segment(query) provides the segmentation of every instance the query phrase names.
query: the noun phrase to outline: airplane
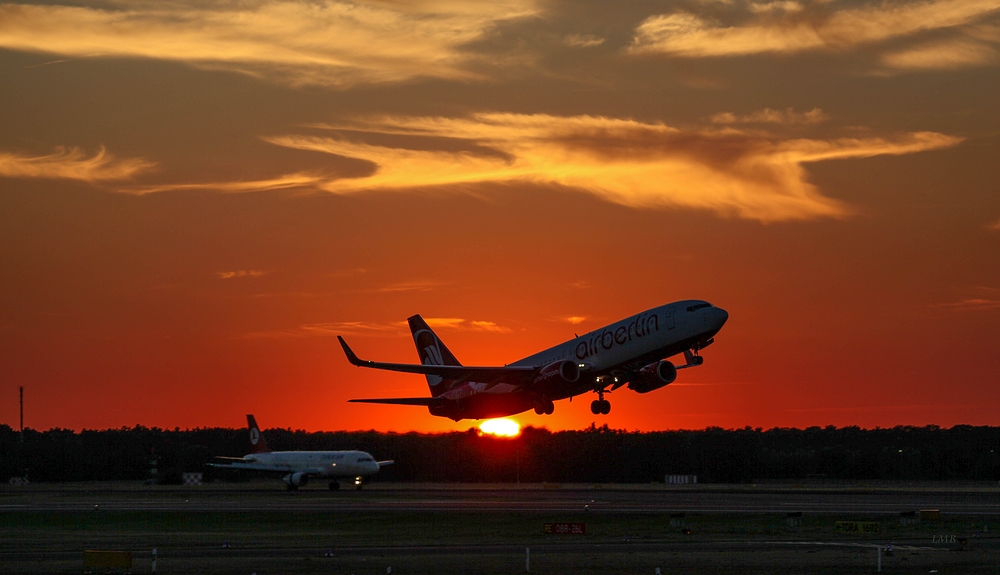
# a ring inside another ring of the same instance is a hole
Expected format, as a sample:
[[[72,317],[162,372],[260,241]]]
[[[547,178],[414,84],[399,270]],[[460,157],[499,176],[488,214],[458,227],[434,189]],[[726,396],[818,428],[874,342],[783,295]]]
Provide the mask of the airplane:
[[[289,491],[295,491],[300,487],[306,485],[311,477],[330,479],[329,490],[339,490],[339,478],[352,478],[357,489],[361,489],[363,483],[383,467],[395,463],[391,460],[377,462],[370,454],[360,451],[294,451],[272,452],[268,447],[252,414],[248,414],[247,418],[252,452],[242,458],[216,457],[228,463],[208,463],[211,467],[255,470],[268,472],[285,473],[283,479]]]
[[[504,417],[533,409],[538,415],[554,413],[554,401],[592,392],[599,396],[591,404],[592,414],[610,414],[611,405],[604,395],[624,386],[638,393],[648,393],[674,382],[679,370],[702,365],[700,351],[714,342],[714,337],[728,320],[728,312],[703,300],[683,300],[650,309],[507,365],[481,367],[463,366],[419,314],[407,319],[422,364],[387,363],[359,359],[342,337],[338,338],[350,363],[359,367],[426,375],[431,397],[363,399],[351,399],[349,402],[426,406],[431,414],[456,420]],[[685,364],[676,366],[668,358],[683,353]]]

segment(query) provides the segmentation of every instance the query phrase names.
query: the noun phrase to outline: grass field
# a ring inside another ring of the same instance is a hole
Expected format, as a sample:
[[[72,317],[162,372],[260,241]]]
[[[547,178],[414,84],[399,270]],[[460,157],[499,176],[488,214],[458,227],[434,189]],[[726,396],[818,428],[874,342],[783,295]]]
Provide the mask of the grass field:
[[[896,541],[893,553],[882,557],[884,573],[1000,573],[1000,551],[991,533],[1000,533],[998,518],[947,516],[938,521],[901,525],[897,517],[857,516],[850,519],[879,521],[879,535],[837,534],[831,516],[805,514],[800,525],[788,526],[784,514],[687,514],[681,518],[665,513],[578,513],[570,515],[529,511],[425,511],[393,510],[392,501],[412,497],[405,489],[327,494],[316,492],[309,497],[339,497],[386,503],[385,509],[365,510],[311,509],[307,498],[296,509],[239,511],[199,510],[198,505],[210,501],[267,501],[287,496],[268,484],[268,488],[213,486],[200,491],[178,488],[137,488],[128,484],[117,487],[67,486],[0,492],[0,574],[82,573],[84,549],[126,550],[134,552],[133,574],[151,571],[151,549],[158,549],[157,573],[252,574],[310,573],[383,574],[391,567],[394,574],[418,573],[435,574],[524,573],[528,547],[531,573],[553,574],[656,573],[708,574],[713,573],[875,573],[878,545]],[[88,503],[92,500],[153,503],[192,503],[192,509],[113,510],[80,506],[74,510],[34,509],[31,504]],[[543,534],[544,522],[586,522],[586,535]],[[934,542],[941,533],[968,539],[966,544]],[[449,498],[448,489],[432,497]]]

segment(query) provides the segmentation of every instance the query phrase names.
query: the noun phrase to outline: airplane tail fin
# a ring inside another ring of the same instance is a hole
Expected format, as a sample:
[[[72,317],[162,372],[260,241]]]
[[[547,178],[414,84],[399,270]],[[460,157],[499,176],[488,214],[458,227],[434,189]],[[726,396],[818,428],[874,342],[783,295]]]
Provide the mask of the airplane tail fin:
[[[408,322],[422,365],[461,366],[461,364],[419,314],[408,318]],[[448,390],[450,381],[434,375],[425,375],[433,398]]]
[[[252,447],[251,452],[254,453],[267,453],[272,451],[268,447],[264,438],[261,433],[258,425],[253,415],[251,414],[247,414],[250,442]]]

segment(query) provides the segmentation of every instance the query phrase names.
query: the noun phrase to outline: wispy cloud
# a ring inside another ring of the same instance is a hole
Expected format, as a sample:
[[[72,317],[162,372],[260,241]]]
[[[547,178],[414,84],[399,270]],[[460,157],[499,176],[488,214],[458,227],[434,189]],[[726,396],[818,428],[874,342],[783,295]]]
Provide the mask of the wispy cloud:
[[[376,291],[384,293],[418,291],[428,291],[446,284],[444,282],[428,280],[416,280],[396,283],[376,288]]]
[[[405,333],[405,321],[401,324],[397,322],[384,324],[356,321],[350,322],[330,322],[306,324],[293,328],[265,331],[250,332],[244,336],[251,339],[273,338],[334,337],[338,335],[370,336],[375,335],[397,335]]]
[[[995,46],[983,41],[967,38],[960,38],[922,44],[902,50],[884,54],[880,59],[887,68],[898,69],[925,70],[946,70],[960,68],[985,66],[1000,62],[1000,53]]]
[[[990,310],[1000,309],[1000,288],[994,288],[983,286],[973,286],[962,290],[969,294],[955,301],[939,303],[932,307],[958,312],[992,311]]]
[[[757,385],[757,382],[746,381],[728,381],[724,382],[675,382],[670,384],[671,388],[678,387],[704,387],[729,386]]]
[[[0,6],[0,48],[83,57],[150,58],[185,62],[199,67],[231,70],[296,84],[347,86],[362,83],[395,82],[420,76],[455,79],[477,77],[466,65],[469,58],[461,48],[480,38],[500,21],[525,17],[537,12],[531,0],[502,0],[495,2],[461,2],[446,0],[416,3],[384,1],[241,1],[212,4],[197,2],[129,2],[110,0],[97,7],[8,4]]]
[[[431,328],[437,328],[461,330],[484,331],[499,333],[507,333],[511,331],[510,329],[499,325],[492,321],[478,320],[468,320],[460,318],[438,318],[432,317],[423,319]]]
[[[255,270],[238,270],[236,271],[226,271],[216,272],[216,276],[221,279],[227,279],[250,278],[260,277],[269,273],[269,271]]]
[[[1000,298],[966,298],[957,301],[939,304],[935,307],[943,308],[955,311],[987,311],[996,309],[1000,309]]]
[[[592,116],[479,114],[469,118],[409,117],[365,118],[327,128],[412,137],[449,138],[471,142],[494,153],[416,149],[402,146],[379,145],[311,135],[286,135],[266,138],[271,144],[368,160],[379,166],[371,176],[329,181],[319,186],[333,193],[409,189],[486,182],[524,182],[559,185],[583,190],[615,203],[641,208],[684,207],[710,210],[720,214],[768,222],[823,217],[844,217],[851,210],[839,201],[824,196],[806,179],[805,162],[904,154],[956,145],[960,139],[933,132],[910,133],[890,138],[846,138],[830,140],[786,139],[728,128],[676,128],[661,124]]]
[[[573,325],[577,325],[582,323],[588,319],[584,316],[571,316],[569,317],[563,318],[565,321]]]
[[[457,329],[467,322],[466,320],[461,318],[435,317],[428,318],[424,318],[424,320],[430,327],[435,328]]]
[[[491,321],[484,321],[474,320],[468,323],[472,329],[480,331],[485,331],[497,333],[510,333],[510,328],[501,326]]]
[[[768,108],[743,115],[739,115],[729,112],[715,114],[710,118],[713,123],[720,124],[746,124],[763,123],[791,125],[803,124],[805,125],[818,124],[829,120],[829,116],[819,108],[815,108],[807,112],[797,112],[790,108],[783,110],[773,110]]]
[[[809,408],[787,409],[786,412],[793,413],[849,413],[856,412],[860,413],[869,412],[894,411],[915,411],[933,410],[938,413],[942,410],[967,409],[982,406],[971,404],[888,404],[880,403],[878,404],[842,407],[827,407]]]
[[[405,324],[395,323],[383,324],[367,322],[354,321],[352,322],[339,322],[321,323],[302,325],[299,329],[304,335],[315,336],[358,335],[387,334],[398,333],[404,331]]]
[[[52,155],[32,156],[0,151],[0,177],[70,179],[92,182],[126,180],[157,165],[142,158],[117,159],[102,147],[91,157],[78,148],[58,147]]]
[[[385,323],[358,321],[345,321],[341,322],[326,322],[306,324],[293,328],[269,331],[251,332],[245,336],[251,338],[325,337],[334,337],[338,335],[369,336],[397,336],[408,334],[408,322],[402,321]],[[510,329],[490,321],[443,317],[428,317],[423,320],[431,327],[437,329],[463,331],[481,331],[497,333],[510,333]]]
[[[932,0],[921,2],[879,2],[861,6],[835,1],[804,3],[793,2],[749,3],[741,13],[737,3],[731,12],[732,22],[721,22],[708,13],[699,14],[689,11],[651,16],[638,26],[628,52],[634,54],[656,53],[681,57],[724,57],[766,53],[787,54],[820,50],[842,52],[859,47],[903,39],[918,45],[884,56],[884,65],[897,68],[925,68],[956,67],[991,62],[993,47],[948,41],[924,44],[923,35],[939,31],[962,34],[984,20],[995,17],[1000,5],[1000,0]],[[940,54],[930,53],[936,47],[945,51]]]
[[[991,224],[988,225],[987,228],[993,231],[1000,231],[1000,219],[997,219],[996,221]]]
[[[301,188],[314,189],[328,178],[315,175],[295,173],[261,180],[250,180],[207,182],[199,182],[141,185],[124,187],[118,186],[115,191],[140,195],[163,192],[191,190],[204,190],[228,193],[239,193],[282,190]]]
[[[585,48],[598,46],[604,43],[606,39],[591,35],[584,35],[575,34],[564,37],[563,41],[568,46],[576,48]]]

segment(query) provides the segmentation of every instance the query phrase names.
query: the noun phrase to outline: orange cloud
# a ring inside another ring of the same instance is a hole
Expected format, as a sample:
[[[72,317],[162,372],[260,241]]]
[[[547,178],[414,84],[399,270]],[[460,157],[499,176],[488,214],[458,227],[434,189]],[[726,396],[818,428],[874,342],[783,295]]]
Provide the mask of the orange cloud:
[[[974,298],[968,298],[953,302],[941,304],[938,307],[949,309],[956,311],[987,311],[996,309],[1000,309],[1000,299]]]
[[[81,149],[58,147],[53,154],[41,156],[30,156],[0,151],[0,177],[70,179],[92,182],[128,179],[139,173],[153,168],[156,164],[140,158],[118,160],[102,146],[94,156],[88,157]]]
[[[297,173],[284,175],[274,178],[258,180],[223,182],[210,182],[150,185],[127,187],[117,187],[116,191],[141,195],[160,192],[190,190],[208,190],[231,193],[236,193],[281,190],[299,188],[313,188],[323,182],[324,178],[314,175]]]
[[[536,12],[531,0],[467,3],[443,1],[409,4],[393,2],[340,2],[331,0],[314,2],[282,1],[204,5],[197,3],[103,3],[111,8],[6,4],[0,7],[0,48],[83,57],[135,57],[182,61],[200,67],[231,70],[295,84],[347,86],[363,83],[396,82],[420,76],[455,79],[477,77],[465,67],[467,59],[460,48],[479,38],[500,21],[528,16]]]
[[[415,281],[411,281],[398,283],[381,287],[376,290],[379,292],[386,293],[393,292],[416,291],[429,291],[434,288],[445,285],[443,282],[427,280],[419,280]]]
[[[245,337],[252,339],[269,338],[277,338],[334,337],[338,335],[379,336],[393,336],[405,333],[405,323],[382,324],[356,321],[332,322],[308,324],[302,325],[296,328],[248,333]]]
[[[598,46],[604,43],[606,39],[590,35],[583,35],[575,34],[564,37],[563,42],[568,46],[576,48],[585,48]]]
[[[837,2],[819,2],[805,6],[795,2],[778,2],[766,4],[750,4],[744,22],[727,25],[709,17],[687,12],[650,16],[637,27],[631,44],[626,51],[632,54],[664,54],[683,57],[721,57],[768,53],[787,54],[818,50],[844,50],[863,45],[916,36],[922,33],[972,26],[984,18],[992,18],[1000,7],[1000,0],[932,0],[912,3],[880,3],[864,7],[838,9]],[[950,54],[933,61],[933,67],[941,67],[948,63],[963,65],[988,61],[981,52],[989,48],[971,49],[968,45],[950,47]],[[903,68],[916,68],[919,61],[933,60],[929,44],[884,57],[886,65]]]
[[[246,337],[255,338],[316,337],[333,337],[337,335],[375,336],[396,336],[408,333],[408,323],[404,321],[384,323],[357,321],[344,321],[307,324],[291,329],[249,333]],[[427,317],[423,320],[431,327],[436,329],[482,331],[498,333],[510,333],[510,329],[491,321],[479,320],[469,320],[462,318],[436,317]]]
[[[818,108],[803,113],[794,111],[791,107],[784,110],[773,110],[769,108],[740,116],[728,112],[715,114],[711,118],[711,122],[719,124],[750,123],[763,123],[786,124],[792,125],[797,124],[818,124],[828,120],[829,116]]]
[[[236,271],[232,271],[216,272],[216,276],[222,279],[247,278],[259,277],[268,274],[268,271],[254,270],[240,270]]]
[[[994,288],[983,286],[973,286],[963,291],[971,292],[970,294],[955,301],[937,304],[934,307],[945,309],[956,312],[983,311],[988,311],[1000,309],[1000,288]]]
[[[476,330],[493,332],[498,333],[510,333],[510,329],[499,325],[491,321],[477,321],[475,320],[470,322],[471,327]]]
[[[511,329],[500,326],[494,322],[481,320],[468,320],[460,318],[439,318],[432,317],[423,319],[431,328],[458,329],[470,329],[476,331],[487,331],[501,333],[507,333]]]
[[[327,181],[319,187],[335,193],[409,189],[486,182],[522,182],[559,185],[586,191],[609,201],[638,208],[687,207],[767,222],[774,221],[846,216],[851,210],[839,201],[824,196],[806,178],[804,162],[912,153],[955,145],[960,139],[931,132],[906,134],[892,139],[883,138],[820,140],[798,139],[789,140],[731,129],[680,129],[660,124],[591,116],[560,117],[547,115],[481,114],[468,118],[414,117],[369,118],[330,128],[382,134],[445,138],[473,143],[478,149],[456,151],[370,144],[328,137],[292,135],[265,138],[273,144],[367,160],[380,166],[371,176]]]
[[[903,50],[884,54],[880,60],[886,67],[896,69],[927,70],[945,70],[969,67],[986,66],[1000,62],[1000,54],[996,47],[982,41],[968,38],[961,38],[923,44]]]

